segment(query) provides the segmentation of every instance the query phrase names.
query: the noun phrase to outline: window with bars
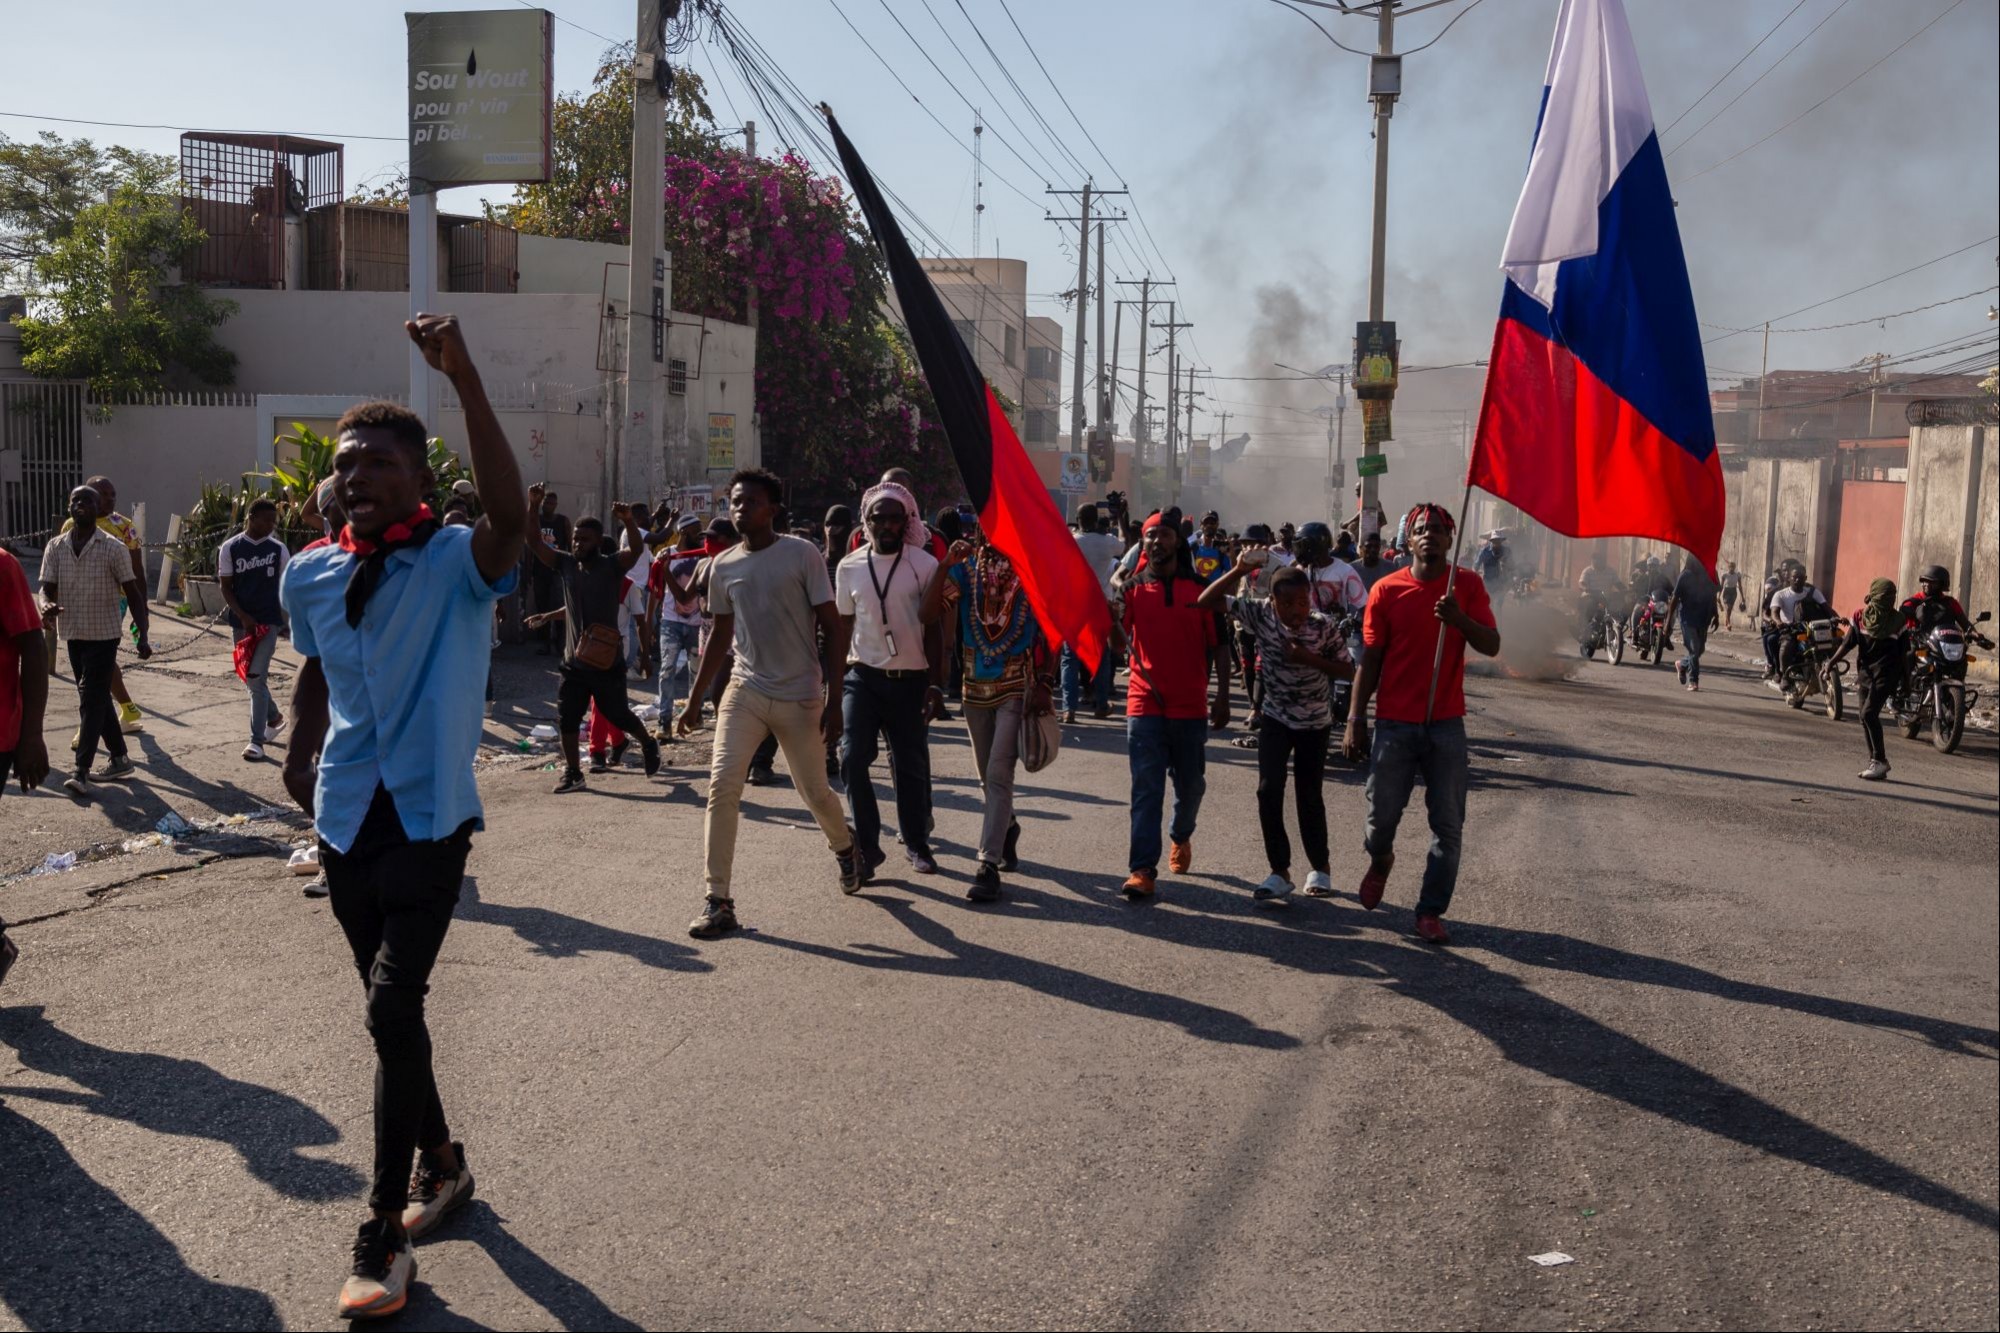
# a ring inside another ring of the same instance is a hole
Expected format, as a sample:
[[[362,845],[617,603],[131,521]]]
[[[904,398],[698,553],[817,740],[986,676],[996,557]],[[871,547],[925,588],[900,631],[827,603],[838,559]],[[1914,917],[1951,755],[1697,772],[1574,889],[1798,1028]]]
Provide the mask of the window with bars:
[[[679,358],[670,358],[668,362],[667,380],[669,394],[686,396],[688,380],[687,361]]]

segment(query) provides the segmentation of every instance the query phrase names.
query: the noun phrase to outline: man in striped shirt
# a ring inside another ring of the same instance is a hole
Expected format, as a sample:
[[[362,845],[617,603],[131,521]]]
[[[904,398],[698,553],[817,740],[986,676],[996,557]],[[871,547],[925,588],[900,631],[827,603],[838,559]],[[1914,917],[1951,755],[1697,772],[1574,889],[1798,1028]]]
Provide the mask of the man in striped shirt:
[[[142,660],[152,656],[146,600],[126,546],[99,529],[98,519],[104,508],[99,494],[87,485],[70,492],[70,530],[56,536],[46,546],[41,572],[44,624],[54,623],[66,642],[79,697],[80,722],[73,775],[62,784],[73,797],[87,801],[98,742],[104,742],[109,756],[108,766],[95,776],[98,781],[122,779],[134,773],[111,690],[122,620],[119,602],[121,591],[127,600],[138,631],[137,653]]]

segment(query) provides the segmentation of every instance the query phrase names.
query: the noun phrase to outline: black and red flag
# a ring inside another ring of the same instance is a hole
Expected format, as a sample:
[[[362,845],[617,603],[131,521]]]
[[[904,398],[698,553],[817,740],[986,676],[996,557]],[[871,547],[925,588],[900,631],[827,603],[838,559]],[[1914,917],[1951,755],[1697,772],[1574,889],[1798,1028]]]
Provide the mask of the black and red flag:
[[[961,477],[988,540],[1011,560],[1037,619],[1050,638],[1069,645],[1094,673],[1107,657],[1111,616],[1099,582],[1054,504],[1015,432],[902,233],[865,165],[831,113],[822,107],[855,197],[885,258],[920,366],[930,387]]]

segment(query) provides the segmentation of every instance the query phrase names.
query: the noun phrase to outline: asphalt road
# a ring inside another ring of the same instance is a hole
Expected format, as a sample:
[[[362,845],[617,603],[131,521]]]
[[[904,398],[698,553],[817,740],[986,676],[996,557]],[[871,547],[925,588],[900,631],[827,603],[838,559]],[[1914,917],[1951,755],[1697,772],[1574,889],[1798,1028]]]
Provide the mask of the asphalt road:
[[[683,934],[699,903],[700,781],[647,782],[634,768],[558,801],[537,761],[499,753],[482,771],[489,820],[430,997],[441,1088],[479,1183],[471,1208],[425,1245],[406,1328],[907,1327],[1993,1328],[2000,1291],[2000,1118],[1995,740],[1975,733],[1956,757],[1892,736],[1893,783],[1862,785],[1859,729],[1801,714],[1714,658],[1704,693],[1681,693],[1667,669],[1589,665],[1573,679],[1473,682],[1474,791],[1450,952],[1408,940],[1422,823],[1412,819],[1383,911],[1358,908],[1359,781],[1345,770],[1327,783],[1340,898],[1259,909],[1253,755],[1214,740],[1194,868],[1146,907],[1123,902],[1126,773],[1120,725],[1073,727],[1057,765],[1025,783],[1023,869],[997,908],[963,903],[978,802],[962,725],[935,732],[941,877],[897,873],[850,899],[790,788],[753,791],[737,865],[743,934],[702,945]],[[0,886],[25,956],[0,997],[0,1328],[328,1326],[369,1160],[371,1054],[337,927],[275,860],[298,828],[267,817]],[[0,870],[143,832],[162,814],[250,813],[278,797],[275,769],[241,765],[237,687],[196,652],[134,682],[153,717],[134,793],[82,811],[51,795],[0,800]],[[502,655],[502,738],[549,708],[544,660]]]

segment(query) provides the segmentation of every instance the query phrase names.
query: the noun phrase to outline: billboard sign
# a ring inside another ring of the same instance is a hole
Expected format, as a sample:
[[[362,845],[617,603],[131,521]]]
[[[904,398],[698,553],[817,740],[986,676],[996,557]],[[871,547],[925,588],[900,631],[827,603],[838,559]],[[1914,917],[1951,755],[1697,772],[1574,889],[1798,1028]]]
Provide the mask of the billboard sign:
[[[1400,346],[1394,321],[1358,323],[1355,340],[1354,382],[1356,396],[1363,400],[1392,398],[1397,388]]]
[[[708,416],[707,444],[708,470],[715,471],[733,469],[736,465],[735,451],[736,441],[736,417],[734,413],[713,413]]]
[[[425,182],[435,186],[545,182],[551,177],[553,18],[547,10],[524,9],[407,14],[409,106],[409,174],[413,184]]]
[[[1067,453],[1061,455],[1060,472],[1060,491],[1067,495],[1083,494],[1088,488],[1086,455]]]
[[[1202,437],[1191,442],[1189,452],[1188,483],[1193,486],[1209,486],[1212,481],[1210,449],[1210,438]]]

